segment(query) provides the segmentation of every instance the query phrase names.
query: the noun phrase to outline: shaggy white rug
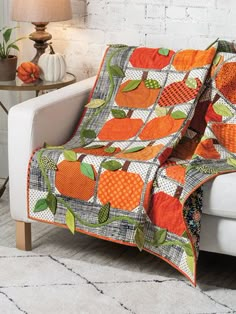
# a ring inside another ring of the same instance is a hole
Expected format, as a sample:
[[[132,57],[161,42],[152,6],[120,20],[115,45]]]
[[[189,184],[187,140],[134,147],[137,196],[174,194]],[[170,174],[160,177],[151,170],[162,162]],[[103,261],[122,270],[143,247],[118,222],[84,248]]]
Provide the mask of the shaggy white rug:
[[[24,313],[31,314],[78,314],[89,313],[104,314],[108,313],[117,314],[129,313],[146,314],[189,313],[193,314],[218,313],[236,313],[236,290],[202,283],[202,279],[196,288],[181,276],[166,276],[140,271],[136,268],[127,270],[123,269],[118,266],[114,267],[74,259],[60,258],[54,256],[21,251],[12,248],[0,247],[0,314],[6,314]]]

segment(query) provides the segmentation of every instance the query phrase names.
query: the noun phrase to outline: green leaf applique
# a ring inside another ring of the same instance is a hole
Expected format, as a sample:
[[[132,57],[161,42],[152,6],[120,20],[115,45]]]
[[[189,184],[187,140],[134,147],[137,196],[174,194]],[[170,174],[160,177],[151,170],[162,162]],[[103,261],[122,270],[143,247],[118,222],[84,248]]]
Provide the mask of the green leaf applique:
[[[227,163],[232,166],[236,168],[236,158],[229,157],[228,159],[227,157]]]
[[[120,77],[125,77],[125,74],[120,66],[116,65],[112,65],[111,67],[110,65],[110,71],[113,76]]]
[[[136,89],[140,84],[142,80],[131,80],[122,90],[122,92],[128,92]]]
[[[219,103],[215,103],[213,106],[214,111],[218,114],[225,117],[232,117],[233,115],[233,114],[227,106],[223,104]]]
[[[98,144],[97,145],[85,146],[82,148],[87,149],[96,149],[104,147],[106,145]]]
[[[149,89],[159,89],[161,86],[157,80],[151,79],[146,79],[144,82],[145,86]]]
[[[124,110],[116,109],[111,109],[111,112],[114,118],[122,119],[127,117],[126,112]]]
[[[96,134],[94,130],[88,129],[84,129],[82,132],[82,136],[86,138],[92,139],[96,138]]]
[[[33,212],[40,212],[46,210],[48,207],[47,200],[45,198],[41,198],[43,199],[40,199],[37,201],[33,210]]]
[[[144,246],[144,236],[143,227],[140,225],[138,225],[135,232],[135,235],[134,239],[137,246],[140,251],[142,251],[142,250]]]
[[[171,117],[175,119],[185,119],[187,116],[183,111],[177,110],[171,113]]]
[[[42,156],[41,159],[42,164],[44,168],[44,169],[56,171],[57,169],[57,165],[54,161],[54,160],[46,156]]]
[[[116,147],[111,147],[113,146],[109,147],[107,147],[103,150],[107,153],[114,153],[116,149]]]
[[[186,259],[186,261],[188,266],[191,273],[192,275],[194,272],[194,256],[188,256],[187,254]]]
[[[153,242],[152,244],[157,247],[165,242],[167,234],[167,230],[165,229],[161,229],[156,231],[155,230]]]
[[[104,204],[99,211],[98,216],[98,220],[99,224],[105,223],[108,220],[110,211],[110,204],[109,202],[105,204]]]
[[[167,56],[169,55],[170,50],[166,48],[162,48],[158,49],[158,52],[160,55]]]
[[[218,65],[219,61],[220,63],[221,56],[218,54],[214,57],[213,62],[213,63],[215,66]]]
[[[64,150],[63,152],[64,158],[68,161],[77,161],[77,155],[74,151],[70,150]]]
[[[185,82],[186,86],[187,86],[192,89],[196,89],[197,87],[197,80],[194,78],[188,78]]]
[[[75,217],[73,213],[68,209],[67,208],[66,215],[66,224],[70,231],[74,234],[75,232]]]
[[[194,256],[194,255],[191,243],[189,242],[190,243],[185,243],[184,246],[184,248],[186,255],[190,256]]]
[[[118,169],[122,168],[122,164],[119,162],[115,160],[109,160],[111,161],[106,161],[101,163],[101,166],[107,170],[114,171],[118,170]]]
[[[131,148],[130,148],[122,152],[125,154],[130,153],[137,152],[144,149],[146,147],[144,146],[139,146]]]
[[[158,117],[165,116],[167,115],[168,109],[163,107],[156,107],[155,112]]]
[[[93,167],[91,166],[92,165],[84,162],[83,161],[80,165],[80,167],[81,173],[82,173],[89,178],[93,180],[95,179],[94,170],[93,172]]]
[[[53,194],[49,192],[46,199],[47,204],[49,208],[53,214],[54,215],[56,214],[57,204],[57,198]]]
[[[188,239],[188,235],[186,229],[181,236]]]
[[[105,100],[101,99],[92,99],[89,103],[84,106],[91,109],[95,109],[100,107],[105,104]]]

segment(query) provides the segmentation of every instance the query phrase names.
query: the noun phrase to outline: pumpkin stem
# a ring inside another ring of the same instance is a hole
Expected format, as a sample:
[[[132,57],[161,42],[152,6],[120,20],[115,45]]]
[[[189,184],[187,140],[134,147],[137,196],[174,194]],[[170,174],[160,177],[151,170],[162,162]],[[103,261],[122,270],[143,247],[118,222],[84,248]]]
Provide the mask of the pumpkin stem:
[[[50,49],[50,54],[55,54],[55,52],[52,46],[52,43],[49,43],[48,45]]]

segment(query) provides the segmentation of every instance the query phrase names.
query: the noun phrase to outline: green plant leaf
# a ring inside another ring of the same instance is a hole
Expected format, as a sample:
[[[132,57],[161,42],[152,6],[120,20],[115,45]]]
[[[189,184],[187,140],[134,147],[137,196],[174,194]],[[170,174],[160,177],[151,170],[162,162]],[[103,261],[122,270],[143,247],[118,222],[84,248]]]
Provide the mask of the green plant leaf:
[[[56,171],[57,169],[57,164],[54,162],[55,161],[47,156],[42,156],[41,159],[42,164],[45,170],[46,169]]]
[[[107,147],[103,150],[107,153],[114,153],[116,149],[116,147]]]
[[[168,111],[168,109],[163,107],[156,107],[155,112],[158,117],[165,116],[166,116],[166,115]]]
[[[145,86],[150,89],[157,89],[161,87],[161,86],[157,80],[151,79],[146,79],[144,82]]]
[[[49,208],[53,214],[54,215],[56,214],[57,204],[57,198],[50,192],[49,192],[46,199],[47,204]]]
[[[64,158],[68,161],[77,161],[77,155],[74,151],[70,150],[64,150],[63,152]]]
[[[111,160],[109,161],[103,162],[102,161],[101,166],[107,170],[114,171],[118,170],[118,169],[122,168],[122,164],[119,162],[115,160]]]
[[[188,256],[187,254],[186,261],[188,266],[191,273],[193,274],[194,272],[194,257],[192,256]]]
[[[40,199],[37,201],[35,206],[33,212],[40,212],[46,210],[48,207],[47,200],[45,198],[41,198],[43,199]]]
[[[18,51],[19,51],[19,47],[18,46],[14,44],[10,44],[8,47],[8,49],[14,49]]]
[[[12,32],[13,28],[9,28],[7,29],[3,32],[3,36],[5,43],[9,43],[8,42],[10,39]]]
[[[82,135],[83,137],[91,139],[96,138],[96,134],[94,130],[89,129],[85,129],[82,131]]]
[[[165,48],[160,48],[158,51],[159,54],[161,55],[168,56],[170,51],[169,49]]]
[[[98,221],[100,224],[106,222],[108,220],[110,211],[110,204],[109,202],[105,204],[104,204],[99,211],[98,216]]]
[[[227,157],[227,163],[232,166],[236,168],[236,158],[229,157],[228,159]]]
[[[122,119],[127,117],[126,112],[124,110],[116,109],[111,109],[111,112],[114,118]]]
[[[175,119],[183,119],[187,117],[187,115],[183,112],[179,110],[172,112],[171,117],[173,117]]]
[[[103,104],[104,106],[105,100],[101,99],[92,99],[89,103],[84,106],[91,109],[95,109],[101,107]]]
[[[93,180],[95,179],[94,170],[93,172],[93,167],[91,166],[92,165],[84,162],[83,161],[80,165],[80,169],[83,174],[89,178]]]
[[[190,241],[189,243],[184,244],[184,248],[185,252],[188,256],[194,256],[192,248]]]
[[[220,61],[221,57],[218,53],[214,58],[213,63],[214,65],[218,65],[219,61]]]
[[[214,111],[219,115],[226,117],[232,117],[233,115],[233,114],[227,106],[221,103],[215,103],[213,106]]]
[[[192,89],[196,89],[197,87],[197,80],[194,78],[188,78],[185,82],[186,86]]]
[[[144,244],[144,236],[143,227],[140,225],[138,225],[135,232],[135,236],[134,239],[137,246],[140,251],[142,251]]]
[[[68,209],[67,208],[66,217],[66,224],[70,231],[74,234],[75,232],[75,217],[73,213]]]
[[[116,65],[112,65],[111,67],[110,65],[110,71],[113,76],[120,77],[125,77],[125,74],[120,66]]]
[[[138,146],[136,147],[130,148],[122,152],[124,153],[124,154],[136,152],[144,149],[146,147],[144,146]]]
[[[122,90],[122,92],[128,92],[136,89],[140,84],[142,80],[131,80]]]

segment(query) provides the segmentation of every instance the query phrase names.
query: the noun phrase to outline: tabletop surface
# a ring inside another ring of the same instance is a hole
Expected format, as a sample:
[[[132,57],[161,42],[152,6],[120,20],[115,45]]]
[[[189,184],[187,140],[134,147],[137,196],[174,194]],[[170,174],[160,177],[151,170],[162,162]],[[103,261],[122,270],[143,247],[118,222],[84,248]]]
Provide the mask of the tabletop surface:
[[[12,81],[0,81],[0,90],[13,90],[20,91],[24,90],[29,91],[33,91],[31,90],[37,91],[51,89],[57,89],[70,84],[74,83],[76,80],[75,76],[71,73],[67,72],[63,79],[61,81],[51,82],[40,80],[40,79],[33,83],[27,84],[22,82],[20,79],[16,77],[16,79]]]

